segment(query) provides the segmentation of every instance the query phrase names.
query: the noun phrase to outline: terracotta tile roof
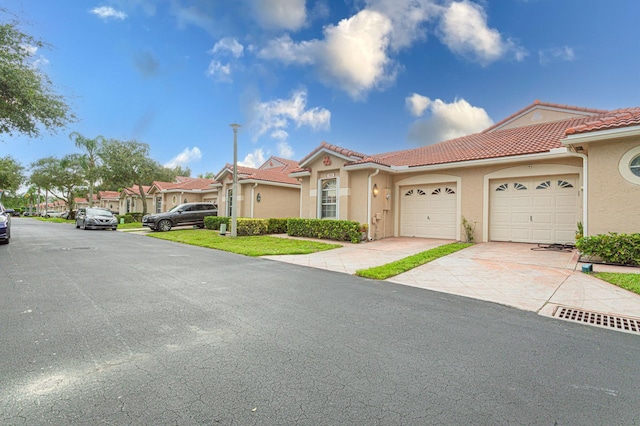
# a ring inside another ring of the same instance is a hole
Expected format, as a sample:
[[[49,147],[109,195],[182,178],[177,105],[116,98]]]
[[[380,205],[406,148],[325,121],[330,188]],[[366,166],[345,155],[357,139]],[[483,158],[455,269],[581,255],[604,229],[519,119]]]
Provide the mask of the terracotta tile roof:
[[[319,146],[301,160],[300,160],[299,164],[304,164],[307,160],[311,158],[318,152],[322,150],[328,150],[334,152],[339,155],[350,157],[362,158],[367,157],[367,155],[354,151],[334,145],[328,143],[323,141]],[[290,173],[295,172],[293,169]]]
[[[536,99],[532,104],[520,110],[482,131],[482,133],[490,132],[522,114],[536,106],[540,106],[554,108],[576,111],[577,112],[583,112],[596,114],[600,114],[608,112],[607,110],[603,110],[597,109],[580,107],[561,104],[542,102]]]
[[[122,191],[126,193],[128,195],[138,196],[139,198],[138,187],[136,186],[133,187],[125,188],[124,187]],[[142,188],[145,193],[149,193],[148,192],[151,187],[152,186],[143,185]]]
[[[257,180],[270,182],[290,184],[299,186],[300,184],[297,179],[289,177],[290,170],[282,171],[275,169],[268,169],[266,170],[257,170],[250,175],[242,178],[242,180]]]
[[[586,122],[567,129],[565,133],[568,135],[584,133],[595,131],[613,129],[640,125],[640,107],[633,108],[617,109],[610,112],[589,118]]]
[[[587,116],[559,121],[508,129],[500,130],[488,133],[483,132],[470,135],[419,148],[374,155],[349,164],[373,163],[390,166],[407,166],[411,167],[459,162],[547,152],[552,149],[564,147],[560,141],[564,138],[566,129],[579,126],[591,121],[593,117]]]
[[[98,198],[101,199],[118,199],[120,195],[120,192],[116,191],[99,191],[98,194]]]

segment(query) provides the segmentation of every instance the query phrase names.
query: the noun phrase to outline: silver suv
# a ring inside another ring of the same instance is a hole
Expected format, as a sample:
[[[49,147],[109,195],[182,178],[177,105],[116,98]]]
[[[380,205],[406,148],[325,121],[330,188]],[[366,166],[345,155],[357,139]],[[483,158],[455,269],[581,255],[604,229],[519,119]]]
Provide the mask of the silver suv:
[[[217,216],[217,205],[210,203],[186,203],[175,206],[167,212],[145,215],[142,219],[142,224],[154,231],[168,231],[173,227],[181,225],[192,225],[200,227],[204,227],[204,218],[208,216]]]

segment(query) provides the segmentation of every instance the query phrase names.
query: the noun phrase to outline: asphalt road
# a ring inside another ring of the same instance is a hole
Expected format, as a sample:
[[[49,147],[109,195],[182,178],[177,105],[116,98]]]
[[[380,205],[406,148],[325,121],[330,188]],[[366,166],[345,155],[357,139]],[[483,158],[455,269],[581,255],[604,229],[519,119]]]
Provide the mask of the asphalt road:
[[[565,322],[494,304],[331,272],[178,244],[123,232],[77,230],[72,226],[19,218],[13,221],[12,243],[0,247],[0,424],[109,424],[162,425],[166,424],[311,425],[537,424],[624,425],[640,424],[640,339],[635,335]]]

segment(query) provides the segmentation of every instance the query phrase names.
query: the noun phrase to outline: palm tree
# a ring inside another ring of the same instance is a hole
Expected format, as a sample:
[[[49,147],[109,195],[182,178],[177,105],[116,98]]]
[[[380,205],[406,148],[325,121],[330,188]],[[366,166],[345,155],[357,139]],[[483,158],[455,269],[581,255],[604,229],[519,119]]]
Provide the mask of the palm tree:
[[[84,151],[84,153],[81,158],[81,162],[85,175],[89,190],[89,206],[93,206],[94,199],[93,195],[95,184],[99,177],[101,168],[100,156],[103,144],[106,140],[103,136],[100,135],[92,139],[85,137],[77,132],[73,132],[68,136],[74,141],[76,146]]]

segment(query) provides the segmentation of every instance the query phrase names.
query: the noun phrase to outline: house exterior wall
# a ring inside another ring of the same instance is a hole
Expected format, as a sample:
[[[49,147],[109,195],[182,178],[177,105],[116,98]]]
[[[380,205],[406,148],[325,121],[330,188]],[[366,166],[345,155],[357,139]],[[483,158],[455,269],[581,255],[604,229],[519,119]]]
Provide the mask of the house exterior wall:
[[[308,165],[311,169],[311,176],[303,178],[303,185],[304,189],[302,217],[309,218],[318,218],[318,197],[320,192],[318,186],[319,180],[338,178],[338,219],[344,220],[349,219],[351,203],[350,196],[352,192],[350,185],[350,174],[341,167],[346,161],[346,159],[331,155],[325,155],[317,159]]]
[[[260,184],[258,184],[254,189],[252,184],[247,184],[245,190],[247,195],[245,204],[251,209],[251,204],[253,201],[253,218],[298,218],[300,209],[300,189]],[[260,203],[256,200],[258,194],[260,194]],[[248,215],[244,217],[251,217],[251,210]],[[253,188],[253,199],[251,193],[252,187]]]
[[[475,225],[474,241],[488,241],[488,224],[489,200],[488,181],[491,175],[503,172],[507,176],[518,176],[522,173],[527,173],[531,176],[542,176],[552,174],[558,174],[564,170],[568,173],[573,173],[582,166],[582,160],[578,158],[558,158],[558,159],[539,161],[525,161],[506,164],[499,164],[475,167],[443,169],[431,172],[398,174],[390,176],[391,199],[388,206],[389,210],[384,210],[383,200],[378,196],[372,203],[372,216],[379,212],[384,220],[372,229],[372,235],[376,231],[377,238],[384,238],[400,234],[398,229],[400,210],[400,187],[418,182],[456,182],[459,195],[459,216],[460,239],[464,239],[464,233],[461,222],[461,216]],[[385,176],[381,173],[373,179],[386,185]],[[382,188],[379,182],[377,187]],[[367,209],[365,204],[362,208]]]
[[[594,142],[589,145],[588,154],[588,216],[587,235],[593,235],[611,232],[624,233],[640,233],[640,184],[630,182],[622,176],[619,170],[619,164],[625,153],[632,149],[640,146],[640,138],[636,137],[603,142]]]

